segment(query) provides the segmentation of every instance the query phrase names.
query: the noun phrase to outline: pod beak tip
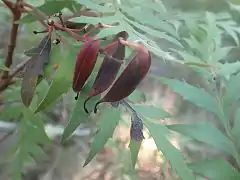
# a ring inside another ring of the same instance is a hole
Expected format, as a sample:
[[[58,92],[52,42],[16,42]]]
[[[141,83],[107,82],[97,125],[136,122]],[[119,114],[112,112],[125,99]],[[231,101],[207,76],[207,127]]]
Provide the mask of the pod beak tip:
[[[79,94],[78,92],[74,99],[77,100],[78,100]]]

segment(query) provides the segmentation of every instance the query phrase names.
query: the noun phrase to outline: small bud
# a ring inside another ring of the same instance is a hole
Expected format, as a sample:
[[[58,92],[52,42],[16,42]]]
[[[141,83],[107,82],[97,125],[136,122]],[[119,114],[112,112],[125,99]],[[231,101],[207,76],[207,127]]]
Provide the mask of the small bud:
[[[62,16],[62,12],[59,12],[57,13],[53,16],[58,17]]]
[[[59,64],[55,64],[54,67],[54,69],[57,69],[61,66]]]
[[[46,28],[45,30],[39,31],[34,31],[32,32],[36,35],[37,34],[43,33],[47,33],[48,31]]]
[[[53,43],[53,44],[57,44],[56,45],[60,43],[61,42],[60,39],[59,40],[58,38],[54,40]]]
[[[52,19],[48,19],[47,22],[47,23],[49,26],[53,26],[54,25],[54,21]]]

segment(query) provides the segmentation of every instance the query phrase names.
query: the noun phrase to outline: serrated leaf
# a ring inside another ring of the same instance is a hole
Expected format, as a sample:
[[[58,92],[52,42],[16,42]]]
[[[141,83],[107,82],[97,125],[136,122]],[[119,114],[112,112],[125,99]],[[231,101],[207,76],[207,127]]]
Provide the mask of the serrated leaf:
[[[187,61],[185,61],[184,64],[190,66],[204,67],[211,67],[211,65],[203,62]]]
[[[39,158],[43,156],[44,152],[41,150],[39,144],[44,145],[48,145],[50,141],[47,136],[44,130],[44,124],[42,121],[41,117],[38,115],[33,115],[31,111],[27,108],[23,108],[23,120],[22,118],[19,125],[18,136],[18,142],[13,146],[15,146],[12,153],[13,161],[12,163],[13,167],[13,180],[17,179],[21,179],[21,176],[24,171],[25,165],[28,163],[33,163],[35,158]]]
[[[144,8],[148,8],[154,11],[161,13],[161,15],[167,12],[167,11],[162,1],[152,1],[138,0],[134,0],[133,2],[133,0],[130,2],[136,5],[138,5]]]
[[[80,17],[76,17],[69,20],[70,21],[72,21],[78,23],[84,23],[91,24],[95,25],[99,23],[107,24],[111,24],[118,23],[121,21],[119,20],[114,16],[97,17],[92,17],[82,16]]]
[[[38,145],[37,144],[33,144],[31,147],[30,151],[31,155],[37,157],[36,159],[43,160],[45,160],[49,158],[42,148]]]
[[[240,8],[239,5],[240,5],[240,1],[238,0],[228,0],[228,2],[231,2],[231,5],[237,8]]]
[[[44,97],[46,93],[46,91],[49,87],[50,86],[48,81],[46,79],[42,79],[42,80],[39,84],[36,89],[36,93],[37,99],[35,104],[34,105],[36,106],[33,106],[31,105],[33,112],[37,107],[37,106]]]
[[[231,165],[225,160],[221,159],[217,159],[215,160],[209,160],[190,164],[189,167],[191,169],[196,173],[203,176],[208,178],[210,180],[235,180],[240,179],[240,173]]]
[[[105,28],[98,33],[95,38],[96,39],[100,39],[110,36],[114,36],[120,32],[125,31],[125,28],[124,28],[120,26],[115,26],[117,27]]]
[[[181,51],[177,51],[175,50],[181,57],[182,55],[182,57],[185,61],[192,62],[201,62],[204,61],[199,58],[186,52]]]
[[[167,85],[176,93],[182,96],[183,98],[184,99],[192,103],[197,106],[214,113],[217,114],[218,112],[218,108],[217,110],[218,105],[216,104],[215,100],[212,96],[202,89],[200,89],[185,82],[182,82],[178,80],[170,79],[165,78],[155,77],[157,79],[162,82],[162,83]]]
[[[239,95],[240,89],[240,85],[239,81],[240,77],[240,73],[239,73],[236,75],[231,76],[229,80],[226,85],[226,91],[223,98],[225,104],[227,105],[240,98],[240,93]]]
[[[95,134],[90,152],[84,164],[85,167],[95,156],[104,146],[107,143],[108,139],[112,137],[113,133],[121,118],[120,112],[117,109],[113,108],[105,108],[101,113],[100,118],[98,124],[99,129],[98,129],[96,134]]]
[[[61,138],[61,143],[63,143],[69,139],[73,133],[79,126],[80,124],[85,122],[88,118],[89,116],[84,110],[84,102],[88,96],[88,92],[91,90],[92,86],[91,86],[93,82],[91,81],[87,83],[83,88],[75,105],[74,109],[68,122],[65,128]],[[90,99],[88,103],[88,106],[90,106],[92,110],[95,104],[99,99],[99,97],[95,97],[91,99]]]
[[[144,25],[149,26],[153,28],[158,29],[171,35],[176,38],[178,38],[178,35],[176,31],[172,25],[164,21],[163,21],[159,18],[155,16],[154,16],[152,12],[144,8],[144,13],[142,13],[143,10],[141,9],[139,9],[128,7],[124,5],[123,5],[120,7],[123,12],[127,13],[127,15],[134,19],[134,20],[139,22],[140,23]]]
[[[239,143],[240,137],[240,108],[238,108],[235,113],[234,124],[232,129],[232,133],[235,138],[235,141],[236,139]]]
[[[70,6],[75,2],[71,0],[66,0],[68,1],[46,1],[43,5],[36,7],[39,10],[49,16],[51,16],[56,13],[60,12],[63,8]],[[32,14],[34,14],[34,11],[31,11],[30,13],[22,18],[17,22],[22,23],[30,23],[38,20],[38,18],[42,20],[45,20],[45,17],[39,17],[39,15],[34,17]]]
[[[206,123],[202,124],[179,124],[169,125],[166,127],[181,134],[195,139],[199,141],[203,142],[209,145],[226,152],[231,155],[234,151],[229,139],[219,130],[211,124],[209,123]]]
[[[226,31],[227,34],[231,37],[232,37],[238,47],[239,45],[239,39],[237,33],[238,32],[234,29],[236,28],[237,30],[237,24],[234,23],[235,27],[234,28],[233,24],[229,24],[226,20],[225,22],[223,21],[222,21],[218,23],[218,27],[219,26]]]
[[[127,27],[128,32],[129,36],[128,41],[140,41],[145,45],[148,50],[158,57],[163,58],[167,58],[165,57],[169,54],[167,53],[162,50],[161,49],[156,43],[156,42],[153,41],[149,38],[141,34],[134,30],[131,26],[127,24],[127,26],[125,23],[124,26],[126,25]],[[170,59],[173,61],[174,61],[174,59]],[[175,60],[178,62],[179,62],[179,60]]]
[[[141,141],[137,141],[132,139],[131,138],[129,146],[131,157],[132,164],[133,168],[134,168],[137,161],[139,152],[141,145],[142,142]]]
[[[105,13],[109,13],[114,12],[114,9],[104,6],[100,5],[89,0],[79,0],[78,2],[83,5],[87,8],[92,9],[90,10],[94,10],[98,12]]]
[[[51,52],[50,58],[51,60],[48,65],[44,68],[44,78],[49,81],[49,80],[53,80],[51,79],[53,78],[55,74],[57,69],[56,66],[58,66],[59,68],[60,63],[64,60],[65,54],[64,56],[62,49],[63,51],[64,47],[60,47],[59,45],[53,45]]]
[[[228,63],[223,64],[219,63],[217,65],[219,69],[218,72],[219,75],[222,75],[226,77],[227,78],[228,78],[233,74],[240,70],[240,62],[236,61],[238,62]]]
[[[211,71],[207,70],[209,69],[199,67],[197,66],[191,66],[191,67],[198,75],[202,76],[207,79],[210,80],[211,78],[211,81],[213,77]]]
[[[68,91],[71,87],[73,76],[75,61],[75,53],[70,49],[69,48],[67,53],[67,51],[59,52],[59,54],[56,54],[56,57],[51,57],[61,59],[60,64],[59,62],[59,67],[56,72],[53,78],[50,86],[45,96],[40,103],[35,111],[35,113],[36,113],[46,108],[56,101],[62,94],[68,92]]]
[[[12,103],[14,104],[4,106],[0,115],[0,119],[7,120],[9,120],[13,118],[15,119],[19,118],[19,117],[22,113],[22,111],[24,107],[21,103]]]
[[[149,121],[145,120],[144,124],[146,125],[150,133],[153,137],[157,147],[159,151],[161,151],[166,158],[166,159],[170,161],[170,164],[173,169],[176,170],[177,175],[181,177],[181,179],[186,180],[195,180],[194,176],[190,169],[188,168],[186,162],[185,164],[184,159],[180,151],[173,146],[166,137],[169,133],[169,131],[165,126],[158,124],[153,123]]]
[[[19,100],[19,96],[21,89],[21,87],[20,86],[16,86],[13,88],[9,88],[11,87],[7,88],[4,92],[3,90],[3,99],[7,99],[9,101],[19,101],[21,102],[20,98]]]
[[[178,46],[183,47],[181,43],[176,39],[170,36],[163,32],[158,31],[146,26],[142,25],[141,24],[130,20],[126,18],[125,19],[126,21],[137,28],[139,28],[139,30],[141,30],[152,36],[162,39],[164,39]]]
[[[184,40],[188,45],[188,47],[200,53],[200,55],[204,57],[206,53],[206,56],[209,54],[205,52],[209,52],[206,50],[208,50],[205,43],[199,42],[196,38],[196,37],[192,35],[191,34],[189,38],[184,38]],[[206,58],[205,60],[207,60]]]
[[[39,76],[43,76],[44,72],[44,64],[48,63],[49,61],[50,54],[51,48],[51,37],[48,35],[46,35],[41,41],[38,47],[36,54],[32,55],[31,59],[29,61],[26,66],[26,70],[24,73],[21,88],[21,96],[23,103],[26,107],[29,107],[33,98],[36,86],[37,86],[38,78]]]
[[[234,47],[224,47],[222,48],[218,48],[213,52],[212,57],[212,61],[215,62],[219,61],[226,58],[229,53],[233,48]]]
[[[153,119],[164,119],[170,117],[170,114],[162,109],[154,106],[148,105],[132,105],[133,109],[139,114],[144,117],[149,117]]]

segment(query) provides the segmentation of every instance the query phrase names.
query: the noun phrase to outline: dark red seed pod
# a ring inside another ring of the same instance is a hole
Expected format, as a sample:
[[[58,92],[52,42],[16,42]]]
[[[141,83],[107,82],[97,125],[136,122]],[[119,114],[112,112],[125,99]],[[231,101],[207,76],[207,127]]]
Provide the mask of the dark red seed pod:
[[[79,93],[90,75],[96,63],[97,58],[100,47],[100,43],[98,40],[94,40],[93,38],[88,37],[88,40],[87,40],[77,56],[77,61],[76,61],[74,74],[72,87],[75,92]]]
[[[149,51],[142,45],[135,45],[131,44],[130,46],[136,46],[137,48],[137,53],[132,60],[127,66],[124,70],[120,76],[115,82],[109,91],[100,101],[96,103],[94,110],[95,114],[96,113],[98,104],[99,104],[103,102],[116,102],[121,100],[125,98],[131,94],[132,93],[147,74],[150,68],[151,64],[151,56]]]
[[[105,48],[104,51],[107,55],[105,56],[95,80],[92,89],[89,93],[87,98],[84,103],[84,108],[87,113],[88,113],[86,106],[87,101],[91,99],[92,97],[97,95],[107,90],[114,81],[117,75],[123,61],[125,57],[125,45],[121,44],[118,39],[118,37],[122,37],[126,40],[128,36],[127,32],[123,31],[116,35],[115,42],[112,43]]]

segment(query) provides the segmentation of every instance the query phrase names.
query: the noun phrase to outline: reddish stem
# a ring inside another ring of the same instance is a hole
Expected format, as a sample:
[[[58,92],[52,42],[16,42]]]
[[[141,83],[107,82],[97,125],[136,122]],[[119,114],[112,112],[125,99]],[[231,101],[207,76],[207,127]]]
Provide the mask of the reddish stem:
[[[146,49],[142,47],[144,46],[141,44],[139,44],[127,41],[120,37],[119,39],[120,43],[124,45],[134,49],[139,50],[141,49],[142,50]]]

